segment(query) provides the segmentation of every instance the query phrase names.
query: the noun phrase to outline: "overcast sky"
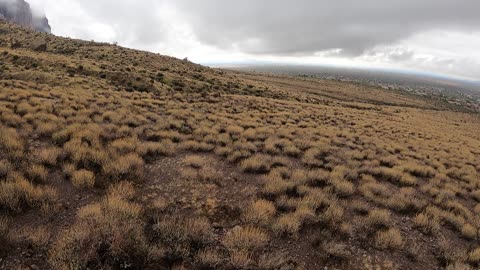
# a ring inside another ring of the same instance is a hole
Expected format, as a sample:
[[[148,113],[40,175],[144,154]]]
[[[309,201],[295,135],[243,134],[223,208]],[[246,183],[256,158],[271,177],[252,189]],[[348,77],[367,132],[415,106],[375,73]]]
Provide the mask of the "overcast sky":
[[[183,58],[187,57],[193,61],[205,64],[221,63],[269,62],[303,64],[322,64],[343,66],[380,67],[416,70],[451,75],[480,80],[480,0],[474,0],[294,0],[89,0],[28,0],[35,9],[44,11],[49,19],[54,34],[90,40],[112,42],[116,41],[123,46],[142,49]]]

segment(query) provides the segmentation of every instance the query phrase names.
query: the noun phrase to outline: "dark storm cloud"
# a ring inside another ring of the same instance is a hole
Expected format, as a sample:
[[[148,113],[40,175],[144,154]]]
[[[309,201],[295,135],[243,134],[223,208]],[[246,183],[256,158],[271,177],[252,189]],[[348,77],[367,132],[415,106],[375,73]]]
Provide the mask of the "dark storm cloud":
[[[236,48],[241,51],[256,54],[293,55],[303,55],[331,49],[342,49],[342,54],[348,56],[356,56],[377,45],[390,44],[419,32],[440,29],[456,31],[474,31],[480,29],[480,1],[476,0],[405,0],[401,1],[367,0],[360,1],[344,0],[329,1],[323,0],[247,0],[241,1],[207,0],[200,1],[176,0],[175,4],[191,24],[198,39],[204,43],[225,49]]]

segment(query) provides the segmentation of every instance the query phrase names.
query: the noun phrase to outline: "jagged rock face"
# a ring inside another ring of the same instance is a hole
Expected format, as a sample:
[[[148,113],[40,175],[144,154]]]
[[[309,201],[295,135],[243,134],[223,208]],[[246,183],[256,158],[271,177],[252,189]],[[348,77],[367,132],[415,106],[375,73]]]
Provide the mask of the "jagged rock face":
[[[29,4],[23,0],[0,0],[0,19],[6,20],[27,27],[43,32],[51,33],[51,28],[48,22],[48,19],[44,16],[40,16],[34,15],[31,8]]]

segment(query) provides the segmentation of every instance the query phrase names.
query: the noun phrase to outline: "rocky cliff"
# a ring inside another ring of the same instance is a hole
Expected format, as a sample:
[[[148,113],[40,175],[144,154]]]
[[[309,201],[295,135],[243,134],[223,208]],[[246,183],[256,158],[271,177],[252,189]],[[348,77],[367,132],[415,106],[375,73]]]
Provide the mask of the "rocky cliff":
[[[16,23],[20,25],[34,29],[38,31],[50,33],[51,32],[51,28],[49,24],[48,19],[44,16],[36,14],[33,12],[29,4],[23,0],[0,0],[0,19],[1,19]]]

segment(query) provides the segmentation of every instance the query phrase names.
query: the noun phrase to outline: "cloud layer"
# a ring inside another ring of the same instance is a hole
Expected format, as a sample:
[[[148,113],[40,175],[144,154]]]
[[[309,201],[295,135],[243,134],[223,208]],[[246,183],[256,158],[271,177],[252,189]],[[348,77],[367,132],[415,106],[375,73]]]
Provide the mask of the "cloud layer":
[[[250,0],[239,1],[209,0],[196,1],[188,0],[105,0],[101,1],[85,0],[31,0],[33,6],[43,7],[52,23],[54,33],[89,39],[120,42],[125,45],[177,55],[190,55],[192,59],[213,60],[234,55],[234,61],[240,59],[295,59],[322,63],[322,59],[341,59],[345,62],[421,69],[426,71],[443,72],[456,75],[480,78],[480,71],[471,69],[479,67],[478,36],[480,32],[480,1],[470,0],[421,0],[391,0],[338,0],[334,1],[320,0],[264,0],[260,1]],[[449,40],[454,37],[461,40]]]

